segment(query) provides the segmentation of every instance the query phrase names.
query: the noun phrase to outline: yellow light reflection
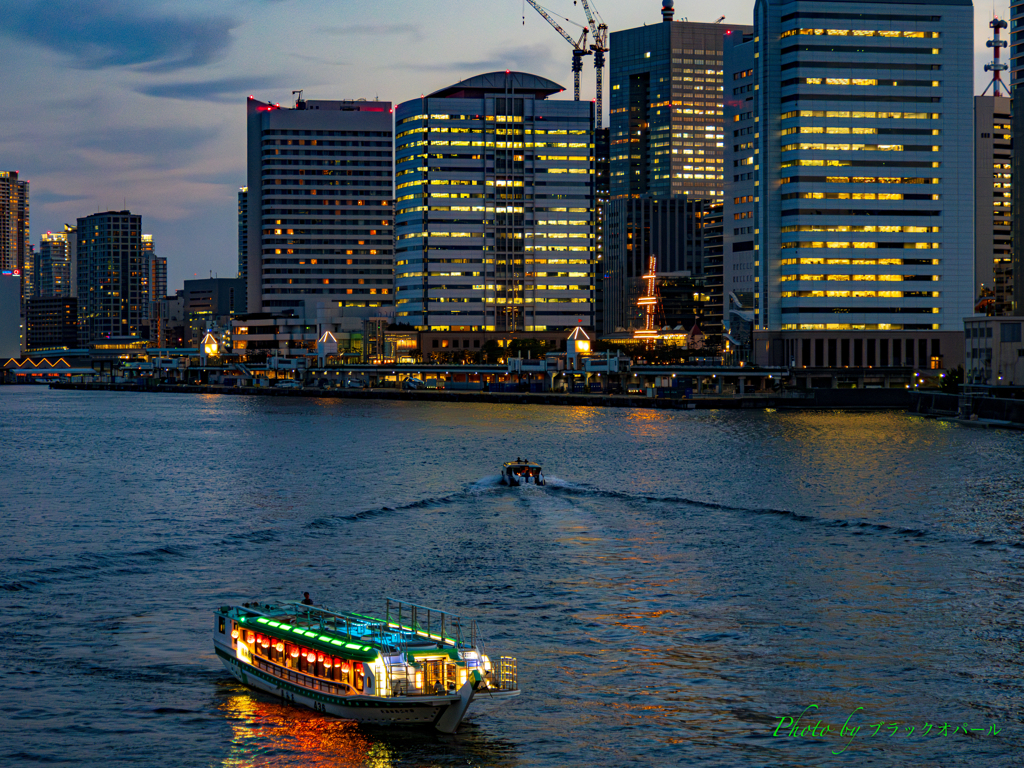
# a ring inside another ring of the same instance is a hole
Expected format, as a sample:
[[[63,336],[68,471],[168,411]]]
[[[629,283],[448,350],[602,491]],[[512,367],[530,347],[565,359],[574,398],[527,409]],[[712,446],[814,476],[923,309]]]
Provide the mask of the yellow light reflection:
[[[395,765],[393,749],[360,727],[358,723],[321,715],[299,707],[263,701],[252,694],[240,693],[229,696],[219,707],[229,720],[233,731],[229,753],[220,764],[225,768],[255,768],[270,765],[299,765],[311,768],[347,766],[366,768],[391,768]]]

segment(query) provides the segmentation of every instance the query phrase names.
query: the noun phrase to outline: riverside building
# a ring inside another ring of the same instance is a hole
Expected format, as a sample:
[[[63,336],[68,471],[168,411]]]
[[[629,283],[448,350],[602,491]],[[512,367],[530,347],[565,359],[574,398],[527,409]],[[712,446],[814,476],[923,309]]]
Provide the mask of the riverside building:
[[[612,33],[610,47],[611,196],[650,194],[660,198],[682,194],[693,197],[722,198],[724,180],[723,39],[750,30],[750,26],[674,21],[673,0],[663,0],[662,23]]]
[[[984,95],[974,97],[975,136],[975,295],[985,301],[991,299],[991,313],[1003,315],[1011,312],[1005,282],[1011,262],[1012,184],[1012,133],[1009,97]]]
[[[132,337],[141,338],[143,322],[149,316],[149,281],[148,262],[143,253],[141,243],[141,216],[124,210],[99,213],[77,219],[77,290],[80,343],[84,346],[101,339]]]
[[[728,259],[750,265],[755,313],[755,356],[758,362],[813,367],[859,367],[897,365],[939,369],[962,363],[962,321],[973,309],[974,216],[973,151],[973,11],[969,0],[948,0],[926,3],[825,2],[757,0],[753,36],[726,42],[725,81],[745,91],[729,95],[725,244]]]
[[[29,182],[18,179],[18,171],[0,171],[0,271],[9,272],[21,278],[23,286],[21,304],[32,294],[31,276],[25,273],[31,271],[31,264],[29,260],[30,236]]]
[[[566,330],[576,326],[594,327],[595,204],[594,104],[548,98],[564,90],[558,83],[522,72],[495,72],[476,76],[426,96],[403,103],[396,110],[396,232],[397,320],[422,330],[457,334],[477,344],[496,335],[523,334],[562,342]]]
[[[1016,149],[1012,154],[1012,173],[1018,178],[1024,178],[1024,111],[1021,107],[1024,102],[1024,0],[1010,0],[1010,59],[1012,114],[1012,131],[1013,143]],[[1024,217],[1018,216],[1012,219],[1012,249],[1013,311],[1018,313],[1024,310]],[[1012,189],[1012,201],[1013,210],[1024,210],[1024,188]]]
[[[247,242],[240,249],[239,271],[246,274],[248,312],[288,313],[316,319],[319,309],[340,309],[355,315],[393,304],[393,231],[392,182],[393,134],[390,102],[302,100],[301,93],[293,109],[248,98],[248,182],[244,197],[239,196],[240,230]]]

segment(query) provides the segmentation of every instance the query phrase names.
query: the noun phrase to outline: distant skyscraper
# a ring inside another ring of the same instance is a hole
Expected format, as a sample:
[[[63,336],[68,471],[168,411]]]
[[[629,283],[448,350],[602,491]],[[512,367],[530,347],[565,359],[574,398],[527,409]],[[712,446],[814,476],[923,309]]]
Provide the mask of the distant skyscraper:
[[[247,284],[248,278],[248,187],[241,187],[238,192],[238,272],[237,277],[243,280],[243,284]]]
[[[20,277],[25,273],[28,261],[30,238],[29,182],[18,180],[18,171],[0,171],[0,271],[17,272]],[[31,277],[28,287],[31,294]]]
[[[753,275],[756,356],[759,362],[814,367],[941,366],[962,361],[964,317],[974,312],[973,14],[970,0],[887,3],[756,0],[754,36],[727,47],[725,73],[729,114],[725,214],[726,256],[746,262]]]
[[[37,288],[35,295],[41,297],[71,297],[71,256],[67,231],[56,233],[49,232],[42,234],[37,261],[38,265]]]
[[[399,321],[426,330],[477,334],[474,345],[486,339],[485,333],[550,333],[562,340],[565,330],[579,325],[594,328],[594,104],[549,98],[565,89],[548,79],[521,72],[495,72],[472,77],[419,99],[405,102],[397,108],[397,272]]]
[[[285,312],[316,319],[318,306],[363,309],[390,305],[393,301],[394,247],[392,193],[393,128],[390,102],[298,100],[293,109],[249,99],[247,105],[248,123],[247,248],[247,304],[250,312]]]
[[[612,33],[610,46],[611,196],[650,194],[660,198],[680,194],[709,198],[722,196],[725,172],[723,168],[723,36],[750,31],[750,26],[673,21],[672,0],[665,0],[662,22]]]
[[[996,266],[1002,264],[1008,266],[1011,258],[1012,188],[1012,130],[1010,112],[1010,99],[1003,96],[983,96],[974,97],[975,143],[975,296],[980,297],[984,291],[996,303]],[[1005,286],[999,286],[1002,295],[1005,303]],[[1000,314],[1011,309],[1007,306],[1002,306]]]
[[[149,310],[148,267],[142,248],[141,217],[126,210],[100,213],[77,219],[77,284],[80,340],[84,344],[103,338],[134,336],[141,337],[143,324]]]

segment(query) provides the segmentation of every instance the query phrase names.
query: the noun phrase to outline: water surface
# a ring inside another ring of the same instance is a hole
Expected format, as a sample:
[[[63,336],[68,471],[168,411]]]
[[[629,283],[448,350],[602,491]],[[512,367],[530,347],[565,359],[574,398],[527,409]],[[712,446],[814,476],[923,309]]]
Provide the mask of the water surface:
[[[897,414],[702,412],[54,391],[39,387],[0,387],[0,637],[7,662],[0,669],[0,763],[5,765],[314,766],[701,766],[1022,765],[1021,615],[1024,494],[1024,434],[973,429]],[[339,609],[378,610],[386,596],[404,598],[477,618],[491,652],[517,655],[523,696],[448,738],[420,731],[380,731],[299,710],[237,685],[211,651],[212,609],[227,602],[299,597],[305,591]],[[772,736],[779,721],[814,704],[823,723],[871,725],[852,739]],[[517,456],[541,462],[552,481],[546,488],[505,489],[495,484],[500,463]]]

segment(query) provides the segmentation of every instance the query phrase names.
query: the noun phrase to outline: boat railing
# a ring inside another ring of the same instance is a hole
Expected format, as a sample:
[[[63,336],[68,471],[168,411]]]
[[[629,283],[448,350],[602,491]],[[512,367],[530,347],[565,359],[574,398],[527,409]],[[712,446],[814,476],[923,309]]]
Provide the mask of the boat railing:
[[[496,680],[495,679],[496,687],[500,690],[518,690],[517,671],[517,660],[515,657],[501,656],[498,661]]]
[[[419,635],[442,643],[451,642],[459,648],[469,648],[476,647],[477,637],[475,620],[464,623],[461,617],[445,611],[390,598],[386,598],[385,620],[390,627],[409,630]]]

